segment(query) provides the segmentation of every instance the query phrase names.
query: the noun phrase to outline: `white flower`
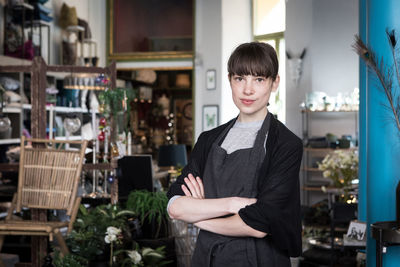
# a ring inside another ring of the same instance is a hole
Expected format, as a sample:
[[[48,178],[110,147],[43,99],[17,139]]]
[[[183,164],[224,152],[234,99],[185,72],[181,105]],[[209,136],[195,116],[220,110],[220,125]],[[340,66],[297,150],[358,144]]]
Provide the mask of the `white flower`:
[[[115,227],[110,226],[110,227],[107,228],[106,236],[105,237],[105,241],[106,243],[110,243],[115,241],[117,240],[117,236],[121,233],[121,230]]]
[[[115,241],[117,240],[117,236],[115,235],[108,235],[108,233],[105,237],[105,241],[106,243],[110,243]]]
[[[111,226],[107,228],[107,230],[106,234],[111,235],[119,235],[121,233],[121,229]]]
[[[326,178],[330,177],[331,173],[331,171],[327,170],[323,172],[323,176]]]
[[[128,256],[132,259],[133,263],[136,264],[140,263],[140,262],[142,258],[142,257],[139,252],[136,251],[136,250],[132,250],[127,252]]]

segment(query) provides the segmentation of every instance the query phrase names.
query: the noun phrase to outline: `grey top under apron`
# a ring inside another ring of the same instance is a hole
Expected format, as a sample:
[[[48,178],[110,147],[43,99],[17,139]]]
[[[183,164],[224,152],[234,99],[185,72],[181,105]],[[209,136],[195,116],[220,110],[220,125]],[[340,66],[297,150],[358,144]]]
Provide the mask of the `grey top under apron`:
[[[237,150],[250,148],[253,147],[257,134],[263,124],[263,120],[251,122],[239,122],[237,119],[235,123],[229,131],[222,144],[221,145],[222,148],[225,149],[227,154],[231,154]],[[177,198],[181,197],[180,195],[176,195],[170,199],[167,206],[167,211],[170,206]],[[264,143],[264,149],[265,151],[265,146],[267,138],[265,138]]]

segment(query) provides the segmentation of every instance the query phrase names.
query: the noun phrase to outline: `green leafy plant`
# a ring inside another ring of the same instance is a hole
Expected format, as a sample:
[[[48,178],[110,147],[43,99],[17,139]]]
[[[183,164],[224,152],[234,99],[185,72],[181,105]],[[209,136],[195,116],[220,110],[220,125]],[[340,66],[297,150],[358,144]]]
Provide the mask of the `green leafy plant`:
[[[136,244],[135,249],[129,250],[120,250],[115,253],[117,255],[125,254],[126,256],[122,262],[122,267],[126,266],[137,267],[141,266],[152,267],[156,267],[163,266],[170,263],[169,261],[165,261],[165,250],[164,252],[165,247],[163,246],[154,249],[146,247],[140,248],[138,244]]]
[[[127,222],[129,218],[134,216],[134,212],[127,210],[121,210],[119,206],[110,204],[106,205],[101,205],[89,210],[82,205],[80,207],[78,215],[71,233],[66,240],[71,252],[79,256],[92,260],[98,255],[103,255],[105,248],[105,241],[104,237],[108,227],[111,226],[121,229],[125,233],[129,233]]]
[[[66,255],[63,258],[58,250],[54,252],[53,258],[53,262],[52,262],[55,267],[84,267],[88,265],[88,260],[84,258],[71,253]]]
[[[152,238],[159,238],[160,233],[163,226],[166,233],[167,231],[168,227],[168,216],[166,208],[168,203],[168,199],[165,192],[151,192],[144,190],[135,190],[130,193],[126,204],[126,208],[135,212],[140,220],[142,225],[146,223],[149,224],[156,223],[156,230],[153,234]]]
[[[333,153],[326,155],[322,162],[318,162],[318,169],[321,170],[324,177],[330,179],[332,182],[334,187],[342,190],[342,197],[338,200],[347,202],[351,200],[352,197],[349,194],[349,192],[352,188],[352,182],[354,179],[358,179],[358,155],[357,151],[353,150],[349,151],[338,150]],[[327,188],[323,187],[323,191]]]
[[[322,162],[318,164],[319,170],[323,171],[323,176],[332,180],[334,186],[338,188],[342,188],[350,186],[353,180],[358,178],[358,155],[356,151],[346,151],[338,150],[331,154],[326,155]]]

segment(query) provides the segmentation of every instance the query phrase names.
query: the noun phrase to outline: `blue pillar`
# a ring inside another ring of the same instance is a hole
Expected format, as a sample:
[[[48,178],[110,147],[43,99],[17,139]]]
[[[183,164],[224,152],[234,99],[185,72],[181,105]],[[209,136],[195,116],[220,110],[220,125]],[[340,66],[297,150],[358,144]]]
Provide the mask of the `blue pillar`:
[[[384,107],[388,102],[379,82],[373,74],[369,73],[365,78],[366,83],[360,80],[360,90],[365,92],[361,97],[360,123],[366,130],[360,137],[360,151],[366,154],[366,165],[361,155],[360,174],[366,174],[366,188],[359,188],[366,191],[365,197],[361,199],[361,208],[366,204],[366,220],[368,228],[367,245],[367,266],[375,266],[375,240],[371,237],[369,225],[378,221],[386,221],[395,220],[395,192],[397,183],[400,177],[400,136],[392,120],[393,116],[391,110]],[[400,30],[400,0],[360,0],[360,7],[365,9],[360,12],[360,29],[366,29],[365,37],[368,45],[375,51],[378,58],[382,58],[392,65],[390,49],[385,32],[386,28],[395,29],[399,38]],[[400,267],[400,246],[389,247],[383,259],[383,267]],[[393,80],[397,93],[399,90],[397,80]],[[366,16],[363,23],[362,16]]]
[[[358,216],[358,220],[366,223],[367,211],[367,203],[366,201],[367,197],[366,192],[367,194],[367,153],[365,144],[367,136],[367,126],[366,128],[367,116],[366,102],[367,96],[367,83],[368,71],[365,64],[360,57],[359,74],[360,102],[359,109],[359,177],[359,193]],[[359,36],[365,43],[367,38],[366,19],[366,0],[359,0]]]

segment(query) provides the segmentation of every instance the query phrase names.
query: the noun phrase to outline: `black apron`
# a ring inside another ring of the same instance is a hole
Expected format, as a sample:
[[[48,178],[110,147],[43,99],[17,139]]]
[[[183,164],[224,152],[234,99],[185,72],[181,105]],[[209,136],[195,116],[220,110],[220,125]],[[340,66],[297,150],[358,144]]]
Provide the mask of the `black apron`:
[[[257,196],[257,186],[259,170],[266,154],[264,145],[267,136],[272,115],[268,113],[260,129],[257,134],[253,148],[237,150],[229,154],[220,146],[228,132],[236,122],[234,121],[230,124],[213,143],[208,156],[203,177],[205,198],[243,197],[254,198]],[[222,267],[227,266],[231,267],[258,266],[289,266],[290,262],[288,257],[283,255],[276,250],[268,237],[262,239],[258,239],[250,237],[233,237],[225,236],[202,230],[201,230],[197,239],[196,247],[192,259],[192,267]]]

